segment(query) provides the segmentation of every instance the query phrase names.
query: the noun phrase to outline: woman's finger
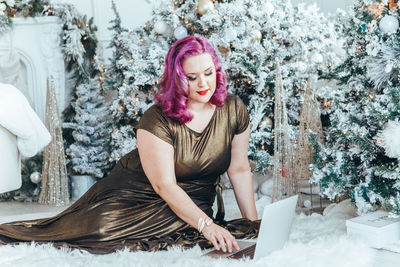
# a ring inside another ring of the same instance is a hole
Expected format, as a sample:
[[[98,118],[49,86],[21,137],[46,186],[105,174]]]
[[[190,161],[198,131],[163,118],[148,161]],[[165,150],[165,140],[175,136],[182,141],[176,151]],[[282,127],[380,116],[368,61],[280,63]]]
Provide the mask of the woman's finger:
[[[235,238],[233,237],[232,245],[238,252],[240,249],[240,248]]]
[[[232,237],[229,236],[225,237],[225,241],[228,252],[232,252],[232,243],[231,238]]]
[[[211,236],[209,240],[210,240],[216,250],[219,250],[220,248],[216,239],[214,236]]]
[[[224,239],[224,238],[221,233],[218,233],[217,236],[216,236],[221,248],[222,248],[222,251],[225,252],[226,252],[226,245]]]

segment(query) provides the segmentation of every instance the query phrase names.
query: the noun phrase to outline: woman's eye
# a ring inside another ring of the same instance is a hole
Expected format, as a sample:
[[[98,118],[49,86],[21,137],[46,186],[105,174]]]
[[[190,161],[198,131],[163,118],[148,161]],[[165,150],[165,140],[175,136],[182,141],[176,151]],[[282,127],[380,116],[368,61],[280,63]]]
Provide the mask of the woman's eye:
[[[187,76],[188,80],[192,81],[196,80],[196,77]]]
[[[213,74],[213,71],[212,70],[207,73],[206,72],[206,76],[209,76]]]

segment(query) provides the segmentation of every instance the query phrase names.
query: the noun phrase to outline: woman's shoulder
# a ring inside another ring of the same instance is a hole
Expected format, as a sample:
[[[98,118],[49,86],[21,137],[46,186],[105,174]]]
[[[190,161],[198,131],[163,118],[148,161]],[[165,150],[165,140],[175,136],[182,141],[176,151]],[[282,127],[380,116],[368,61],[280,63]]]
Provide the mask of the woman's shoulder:
[[[149,118],[161,118],[166,119],[168,118],[164,113],[161,106],[157,105],[158,104],[153,104],[144,112],[142,117]]]
[[[225,105],[229,108],[236,108],[240,107],[238,108],[243,107],[245,106],[242,100],[236,95],[232,94],[228,94],[225,101]]]

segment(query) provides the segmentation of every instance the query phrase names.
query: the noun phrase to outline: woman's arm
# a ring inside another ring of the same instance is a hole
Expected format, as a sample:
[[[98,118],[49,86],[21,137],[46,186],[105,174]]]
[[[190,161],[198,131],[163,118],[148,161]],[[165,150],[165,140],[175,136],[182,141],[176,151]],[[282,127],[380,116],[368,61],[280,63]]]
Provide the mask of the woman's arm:
[[[227,172],[233,187],[236,199],[240,209],[242,216],[251,220],[256,220],[258,216],[255,205],[253,188],[252,175],[248,159],[248,147],[250,135],[250,126],[244,131],[244,132],[234,136],[232,143],[231,154],[231,162]]]
[[[207,218],[208,216],[196,205],[182,188],[176,184],[176,180],[174,166],[174,151],[172,146],[144,129],[138,129],[137,134],[137,144],[140,158],[144,171],[156,193],[165,200],[173,212],[184,221],[196,229],[200,218]],[[233,236],[225,229],[213,223],[205,227],[202,232],[207,239],[211,241],[216,249],[222,248],[223,251],[232,251],[232,246],[237,249],[239,248]]]

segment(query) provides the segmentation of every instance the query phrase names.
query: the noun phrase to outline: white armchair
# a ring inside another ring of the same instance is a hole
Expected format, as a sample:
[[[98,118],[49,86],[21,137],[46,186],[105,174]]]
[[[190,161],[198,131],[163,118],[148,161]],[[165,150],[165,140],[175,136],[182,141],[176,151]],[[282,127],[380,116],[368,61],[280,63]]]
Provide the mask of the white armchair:
[[[22,185],[21,174],[21,155],[27,157],[32,157],[47,145],[51,140],[50,134],[34,111],[30,106],[28,101],[20,91],[12,85],[0,83],[0,193],[2,193],[18,189]]]
[[[17,144],[17,137],[9,131],[0,125],[0,193],[2,193],[18,189],[22,186],[21,172],[21,156],[18,149]]]

